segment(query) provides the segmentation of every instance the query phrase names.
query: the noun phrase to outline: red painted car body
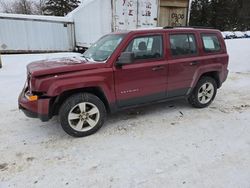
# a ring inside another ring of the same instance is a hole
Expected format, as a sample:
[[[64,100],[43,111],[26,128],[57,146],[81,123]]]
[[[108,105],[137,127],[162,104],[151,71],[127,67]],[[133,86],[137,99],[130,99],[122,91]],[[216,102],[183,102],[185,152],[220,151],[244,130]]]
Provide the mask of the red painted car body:
[[[57,114],[61,104],[65,99],[74,93],[84,91],[92,93],[98,96],[104,103],[106,107],[111,113],[121,109],[128,108],[153,102],[173,99],[177,97],[187,97],[191,92],[202,75],[208,75],[212,77],[216,80],[218,89],[226,79],[228,72],[228,56],[224,40],[219,30],[184,28],[186,29],[162,29],[136,30],[124,32],[113,33],[109,35],[123,35],[123,39],[108,59],[103,62],[94,62],[83,60],[81,62],[66,58],[52,61],[43,61],[31,63],[27,67],[28,76],[26,85],[19,97],[19,106],[25,113],[28,117],[38,117],[43,121],[49,120],[52,116]],[[151,36],[153,35],[161,36],[163,43],[162,45],[163,53],[162,57],[155,59],[138,60],[130,64],[125,65],[121,67],[116,64],[120,55],[132,40],[139,37]],[[170,35],[191,34],[194,38],[198,51],[194,54],[175,57],[171,53],[171,48]],[[217,51],[212,53],[204,51],[204,45],[202,39],[202,35],[212,35],[217,37],[221,48]],[[38,100],[30,101],[28,95],[34,95],[38,96]]]

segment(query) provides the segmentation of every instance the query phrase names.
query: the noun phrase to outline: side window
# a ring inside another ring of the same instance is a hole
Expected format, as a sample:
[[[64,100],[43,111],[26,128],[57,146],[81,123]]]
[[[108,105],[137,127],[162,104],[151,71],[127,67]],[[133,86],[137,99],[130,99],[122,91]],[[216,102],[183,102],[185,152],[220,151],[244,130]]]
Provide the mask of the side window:
[[[174,57],[190,55],[197,54],[197,48],[195,38],[196,37],[192,34],[173,34],[171,35],[170,36],[170,41],[171,53]]]
[[[133,39],[128,46],[125,51],[128,52],[133,52],[135,55],[135,59],[150,59],[159,58],[163,56],[163,41],[162,36],[158,35],[156,36],[139,37],[134,39]]]
[[[221,47],[218,39],[216,35],[211,34],[207,35],[206,34],[202,34],[202,38],[204,47],[204,50],[207,52],[217,52],[221,50]]]

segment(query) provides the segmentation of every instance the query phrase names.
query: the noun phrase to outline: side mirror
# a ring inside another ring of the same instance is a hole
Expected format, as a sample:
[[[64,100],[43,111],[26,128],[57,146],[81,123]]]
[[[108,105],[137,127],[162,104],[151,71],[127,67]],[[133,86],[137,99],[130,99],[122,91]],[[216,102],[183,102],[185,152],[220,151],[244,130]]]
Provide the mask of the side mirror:
[[[135,58],[135,56],[133,52],[122,52],[116,63],[116,65],[120,66],[120,67],[124,65],[133,63],[133,62]]]

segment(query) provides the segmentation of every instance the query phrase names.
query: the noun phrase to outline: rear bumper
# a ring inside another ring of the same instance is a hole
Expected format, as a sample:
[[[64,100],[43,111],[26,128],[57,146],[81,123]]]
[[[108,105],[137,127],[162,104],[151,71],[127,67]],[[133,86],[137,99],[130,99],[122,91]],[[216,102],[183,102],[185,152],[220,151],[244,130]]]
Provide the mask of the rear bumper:
[[[18,105],[20,110],[22,110],[27,117],[34,118],[38,118],[42,121],[47,121],[51,118],[50,115],[49,110],[50,98],[40,99],[39,99],[36,101],[30,101],[25,97],[25,93],[27,90],[28,89],[23,89],[23,90],[19,96],[18,101]]]
[[[222,72],[219,76],[219,81],[218,85],[219,83],[218,87],[219,89],[222,85],[226,80],[228,76],[229,72],[229,71],[227,68],[226,70]]]
[[[229,70],[227,69],[224,73],[223,80],[222,78],[222,83],[225,82],[228,76]]]

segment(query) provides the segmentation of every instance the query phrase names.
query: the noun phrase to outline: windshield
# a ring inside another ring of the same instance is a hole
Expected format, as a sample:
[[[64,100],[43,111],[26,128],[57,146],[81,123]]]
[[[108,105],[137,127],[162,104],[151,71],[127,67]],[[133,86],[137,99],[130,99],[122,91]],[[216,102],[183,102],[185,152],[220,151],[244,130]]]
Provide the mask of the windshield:
[[[120,35],[110,34],[112,35],[107,35],[103,37],[100,39],[89,48],[83,55],[87,60],[96,61],[104,61],[108,59],[122,40],[124,36],[125,35]]]

